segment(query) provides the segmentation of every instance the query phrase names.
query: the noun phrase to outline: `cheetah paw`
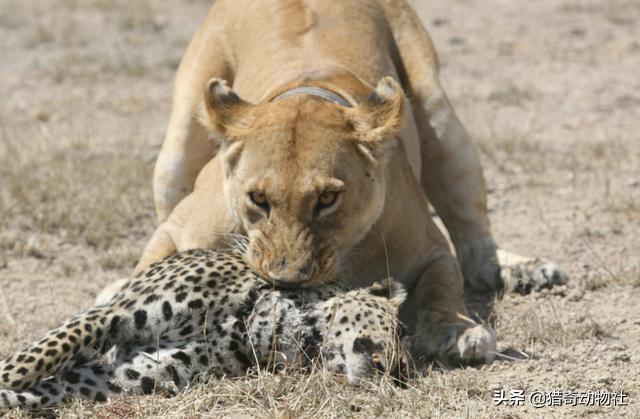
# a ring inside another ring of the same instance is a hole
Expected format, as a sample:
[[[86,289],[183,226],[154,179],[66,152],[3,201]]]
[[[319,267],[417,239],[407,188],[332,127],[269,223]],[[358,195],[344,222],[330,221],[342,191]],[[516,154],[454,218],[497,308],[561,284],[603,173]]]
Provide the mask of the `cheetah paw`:
[[[515,292],[524,295],[546,288],[551,288],[558,285],[563,285],[567,283],[569,278],[567,274],[555,263],[541,260],[537,258],[529,258],[508,253],[504,251],[498,251],[498,257],[501,268],[501,275],[506,290],[510,292]]]

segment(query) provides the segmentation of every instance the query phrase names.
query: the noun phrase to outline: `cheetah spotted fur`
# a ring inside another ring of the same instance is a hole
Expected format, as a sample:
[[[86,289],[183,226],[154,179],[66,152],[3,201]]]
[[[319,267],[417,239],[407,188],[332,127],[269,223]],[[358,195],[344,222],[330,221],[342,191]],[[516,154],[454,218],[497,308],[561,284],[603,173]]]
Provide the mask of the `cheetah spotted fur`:
[[[398,307],[406,297],[400,285],[389,279],[364,289],[347,291],[328,285],[302,290],[277,290],[250,271],[240,253],[196,249],[170,256],[133,277],[105,304],[96,306],[72,318],[37,342],[0,362],[0,406],[40,410],[75,397],[101,401],[120,393],[148,394],[159,390],[173,395],[200,378],[244,375],[253,365],[306,366],[318,359],[329,372],[345,374],[351,383],[377,370],[393,369],[392,365],[403,365],[397,356]]]

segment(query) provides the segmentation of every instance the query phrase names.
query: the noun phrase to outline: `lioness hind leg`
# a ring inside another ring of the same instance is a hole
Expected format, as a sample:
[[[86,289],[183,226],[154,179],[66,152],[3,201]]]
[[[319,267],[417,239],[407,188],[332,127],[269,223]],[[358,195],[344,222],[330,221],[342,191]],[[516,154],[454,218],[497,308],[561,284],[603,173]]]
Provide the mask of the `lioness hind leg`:
[[[550,288],[556,285],[565,285],[568,281],[569,277],[557,264],[537,258],[528,257],[509,252],[500,248],[497,252],[498,261],[501,268],[501,277],[507,292],[515,292],[523,295],[545,288]]]
[[[464,278],[466,297],[474,300],[474,315],[479,314],[482,319],[490,312],[495,296],[502,290],[502,284],[495,252],[497,247],[492,237],[487,212],[486,188],[478,153],[463,125],[456,115],[439,82],[438,58],[431,40],[418,16],[406,1],[384,0],[383,4],[399,53],[399,66],[405,70],[403,86],[411,98],[411,103],[420,142],[422,162],[422,173],[420,181],[426,194],[444,223],[455,247]]]

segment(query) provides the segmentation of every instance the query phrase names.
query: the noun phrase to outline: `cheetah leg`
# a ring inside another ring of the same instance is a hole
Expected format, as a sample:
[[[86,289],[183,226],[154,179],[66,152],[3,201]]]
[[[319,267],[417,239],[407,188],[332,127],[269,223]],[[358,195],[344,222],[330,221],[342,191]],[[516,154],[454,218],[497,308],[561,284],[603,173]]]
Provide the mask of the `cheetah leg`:
[[[95,318],[104,317],[111,321],[117,313],[110,306],[102,306],[93,308],[66,321],[62,326],[50,331],[40,340],[0,362],[0,387],[17,390],[23,390],[34,387],[36,383],[52,375],[69,368],[77,362],[76,355],[87,348],[101,345],[111,336],[115,324],[107,322],[103,327],[95,327]]]
[[[139,347],[119,348],[115,363],[113,383],[119,386],[127,393],[140,394],[150,394],[156,392],[165,392],[171,395],[175,395],[181,390],[189,386],[194,379],[208,370],[211,360],[206,350],[206,346],[202,338],[183,342],[172,342],[162,341],[162,348],[146,347]]]
[[[0,407],[11,408],[22,408],[34,411],[41,410],[55,405],[65,400],[66,394],[64,385],[53,379],[49,379],[41,382],[32,388],[21,390],[0,390]]]
[[[104,401],[108,398],[120,393],[122,389],[111,383],[112,375],[111,367],[93,359],[93,361],[83,362],[55,376],[39,382],[33,387],[23,390],[0,390],[0,405],[9,408],[14,408],[18,407],[28,409],[32,411],[38,411],[49,408],[76,397],[94,401]]]
[[[568,281],[568,275],[560,269],[558,265],[552,262],[542,260],[538,258],[527,257],[499,249],[497,253],[498,262],[501,268],[501,275],[507,292],[515,292],[523,295],[545,288],[550,288],[556,285],[565,285]]]

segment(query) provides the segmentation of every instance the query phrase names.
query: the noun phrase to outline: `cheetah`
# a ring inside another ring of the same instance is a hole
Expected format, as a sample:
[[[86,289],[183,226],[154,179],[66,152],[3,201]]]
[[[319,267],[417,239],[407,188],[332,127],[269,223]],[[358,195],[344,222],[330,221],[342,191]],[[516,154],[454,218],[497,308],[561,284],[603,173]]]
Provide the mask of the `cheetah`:
[[[406,369],[406,358],[398,356],[398,309],[406,295],[401,286],[391,279],[378,282],[368,288],[348,290],[332,285],[301,289],[276,289],[249,269],[239,251],[219,251],[196,249],[172,255],[130,278],[105,304],[97,305],[70,319],[35,343],[0,362],[0,406],[26,408],[35,411],[50,407],[75,397],[102,402],[119,393],[148,394],[159,391],[172,395],[205,377],[242,376],[253,367],[304,367],[318,361],[330,372],[345,375],[352,384],[376,371],[392,371],[396,365]]]

